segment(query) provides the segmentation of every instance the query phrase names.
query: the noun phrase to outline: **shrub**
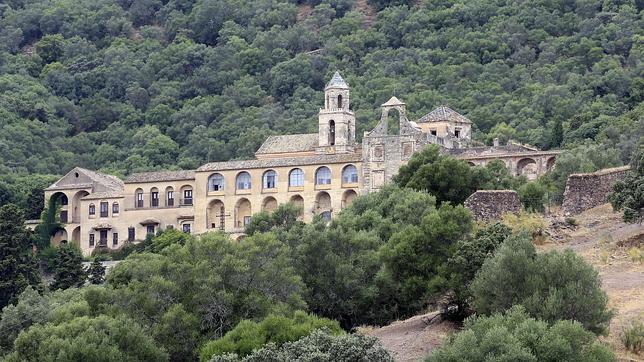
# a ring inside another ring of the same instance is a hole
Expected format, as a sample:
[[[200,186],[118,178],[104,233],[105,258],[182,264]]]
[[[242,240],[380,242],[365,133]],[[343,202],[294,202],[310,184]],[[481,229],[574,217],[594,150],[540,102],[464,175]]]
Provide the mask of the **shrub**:
[[[643,263],[644,261],[644,252],[638,247],[633,247],[628,250],[628,254],[631,260],[632,261],[636,263]]]
[[[492,255],[499,245],[501,245],[512,233],[511,229],[507,226],[501,223],[495,223],[477,231],[476,235],[472,238],[465,238],[457,242],[454,253],[448,260],[448,267],[444,278],[449,279],[449,284],[454,293],[454,298],[451,302],[456,303],[459,312],[453,317],[461,318],[466,316],[470,297],[469,290],[469,286],[486,259]]]
[[[636,321],[630,325],[627,329],[623,331],[621,338],[622,343],[626,348],[634,353],[638,354],[641,352],[644,341],[644,324],[640,321]]]
[[[427,358],[425,362],[488,361],[598,361],[612,361],[614,357],[611,351],[597,342],[593,334],[585,330],[579,322],[567,321],[557,321],[551,325],[546,322],[529,317],[524,308],[516,305],[504,314],[497,313],[488,317],[469,318],[465,322],[463,330],[451,338],[449,342],[435,351]]]
[[[393,362],[393,358],[380,344],[377,338],[353,334],[334,336],[322,330],[316,330],[308,336],[293,342],[289,342],[279,346],[272,343],[261,349],[257,350],[245,357],[240,357],[234,354],[229,354],[213,357],[210,362],[234,362],[238,361],[251,362],[274,361],[303,361],[336,362],[370,361],[379,362]]]
[[[53,324],[35,325],[20,334],[14,344],[14,351],[5,359],[9,362],[18,361],[74,360],[83,361],[115,361],[119,360],[168,361],[168,355],[161,349],[155,345],[153,339],[138,325],[132,321],[123,317],[115,318],[107,316],[101,316],[94,318],[85,316],[74,318],[57,325]]]
[[[79,287],[84,285],[87,276],[82,264],[83,258],[79,247],[73,244],[62,244],[57,249],[57,254],[54,263],[54,281],[51,285],[51,289],[64,289],[72,287]]]
[[[547,189],[546,186],[536,181],[532,181],[525,184],[520,187],[518,191],[520,199],[525,209],[530,212],[536,212],[543,213],[545,209],[544,206],[544,200]]]
[[[534,213],[527,213],[522,211],[517,215],[509,213],[504,215],[502,219],[503,223],[511,228],[514,233],[518,233],[527,232],[531,237],[533,242],[537,244],[543,243],[546,239],[545,232],[546,226],[546,222],[542,215]]]
[[[578,221],[574,218],[570,217],[566,217],[565,220],[566,224],[573,226],[578,226]]]
[[[475,310],[484,315],[505,311],[515,304],[522,304],[532,316],[550,322],[561,320],[577,320],[586,328],[596,333],[604,332],[613,313],[606,309],[607,297],[601,286],[601,282],[597,272],[579,256],[570,250],[537,254],[535,248],[525,235],[510,237],[498,250],[494,256],[486,261],[473,282],[471,288]]]
[[[333,335],[338,335],[344,333],[337,322],[324,318],[320,318],[298,310],[291,318],[280,316],[270,315],[258,323],[247,320],[241,321],[236,327],[221,338],[207,343],[201,349],[200,357],[202,361],[208,361],[212,356],[228,353],[234,353],[241,357],[248,355],[268,343],[273,343],[278,346],[288,342],[295,341],[309,334],[315,330],[324,328]]]

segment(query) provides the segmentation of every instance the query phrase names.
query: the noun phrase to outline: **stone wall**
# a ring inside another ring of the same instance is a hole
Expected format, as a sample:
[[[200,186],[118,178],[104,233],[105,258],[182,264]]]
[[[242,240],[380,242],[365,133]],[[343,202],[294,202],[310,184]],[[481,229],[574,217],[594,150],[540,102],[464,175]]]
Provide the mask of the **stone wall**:
[[[518,213],[522,207],[517,192],[513,190],[478,190],[465,201],[464,206],[470,210],[477,221],[483,221],[499,219],[506,213]]]
[[[574,215],[607,202],[607,197],[612,191],[613,184],[618,180],[622,179],[630,168],[628,165],[621,167],[600,170],[592,173],[586,173],[572,174],[568,177],[564,194],[564,198],[562,206],[565,215]]]

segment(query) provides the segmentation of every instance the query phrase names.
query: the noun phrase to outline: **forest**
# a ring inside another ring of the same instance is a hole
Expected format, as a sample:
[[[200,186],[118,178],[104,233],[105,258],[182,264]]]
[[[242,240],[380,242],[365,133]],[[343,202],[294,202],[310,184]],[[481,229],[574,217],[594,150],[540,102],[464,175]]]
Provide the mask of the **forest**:
[[[628,223],[644,219],[644,24],[641,1],[631,0],[391,0],[4,0],[0,8],[0,361],[82,360],[109,361],[277,361],[301,359],[327,361],[394,361],[375,338],[354,332],[362,326],[381,326],[431,309],[460,324],[460,331],[425,359],[429,361],[482,361],[492,353],[503,361],[613,361],[615,353],[601,341],[613,316],[597,270],[572,251],[536,252],[542,237],[544,207],[560,200],[568,174],[631,163],[632,169],[609,198]],[[251,157],[267,135],[315,132],[325,83],[337,69],[348,82],[359,135],[376,125],[379,105],[394,95],[406,102],[412,121],[440,105],[448,105],[474,122],[473,137],[483,143],[514,140],[544,149],[563,149],[553,171],[535,181],[513,176],[498,162],[476,168],[429,147],[413,156],[388,187],[357,199],[328,223],[320,218],[307,225],[298,220],[299,210],[291,203],[253,216],[241,243],[232,243],[223,232],[196,236],[166,229],[140,243],[84,259],[76,246],[47,247],[48,237],[26,230],[24,220],[47,218],[42,190],[75,165],[121,176],[146,170],[193,169],[207,162]],[[526,212],[493,223],[477,224],[462,203],[475,189],[517,189]],[[624,336],[626,349],[639,354],[644,336],[644,326],[638,324]],[[107,274],[100,261],[119,260]]]

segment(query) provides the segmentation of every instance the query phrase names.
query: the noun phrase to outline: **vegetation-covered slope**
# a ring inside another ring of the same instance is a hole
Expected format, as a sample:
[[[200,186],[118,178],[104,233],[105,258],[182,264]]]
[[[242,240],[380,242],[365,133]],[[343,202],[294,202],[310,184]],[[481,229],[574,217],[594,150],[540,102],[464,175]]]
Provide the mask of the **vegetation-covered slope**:
[[[439,104],[448,104],[476,122],[478,139],[488,142],[492,137],[513,138],[546,148],[574,144],[591,137],[621,148],[625,161],[637,136],[642,133],[642,70],[644,23],[641,18],[641,3],[634,0],[545,0],[525,2],[488,0],[371,1],[368,10],[351,0],[295,1],[257,0],[10,0],[0,3],[0,157],[0,172],[61,173],[76,165],[123,174],[141,170],[178,167],[191,169],[206,161],[250,156],[268,134],[306,132],[316,130],[316,113],[322,102],[321,90],[333,71],[340,70],[352,87],[352,107],[357,113],[359,133],[375,125],[379,105],[394,94],[406,101],[412,117],[418,117]]]

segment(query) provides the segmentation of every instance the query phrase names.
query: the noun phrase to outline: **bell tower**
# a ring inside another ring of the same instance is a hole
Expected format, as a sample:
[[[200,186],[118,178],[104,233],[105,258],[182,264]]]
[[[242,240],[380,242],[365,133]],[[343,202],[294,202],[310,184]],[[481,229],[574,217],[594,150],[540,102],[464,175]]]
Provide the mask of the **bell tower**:
[[[349,87],[337,71],[336,72],[325,88],[325,95],[324,108],[319,110],[319,146],[316,151],[323,154],[344,153],[349,153],[354,151],[355,136],[355,115],[349,108]]]

